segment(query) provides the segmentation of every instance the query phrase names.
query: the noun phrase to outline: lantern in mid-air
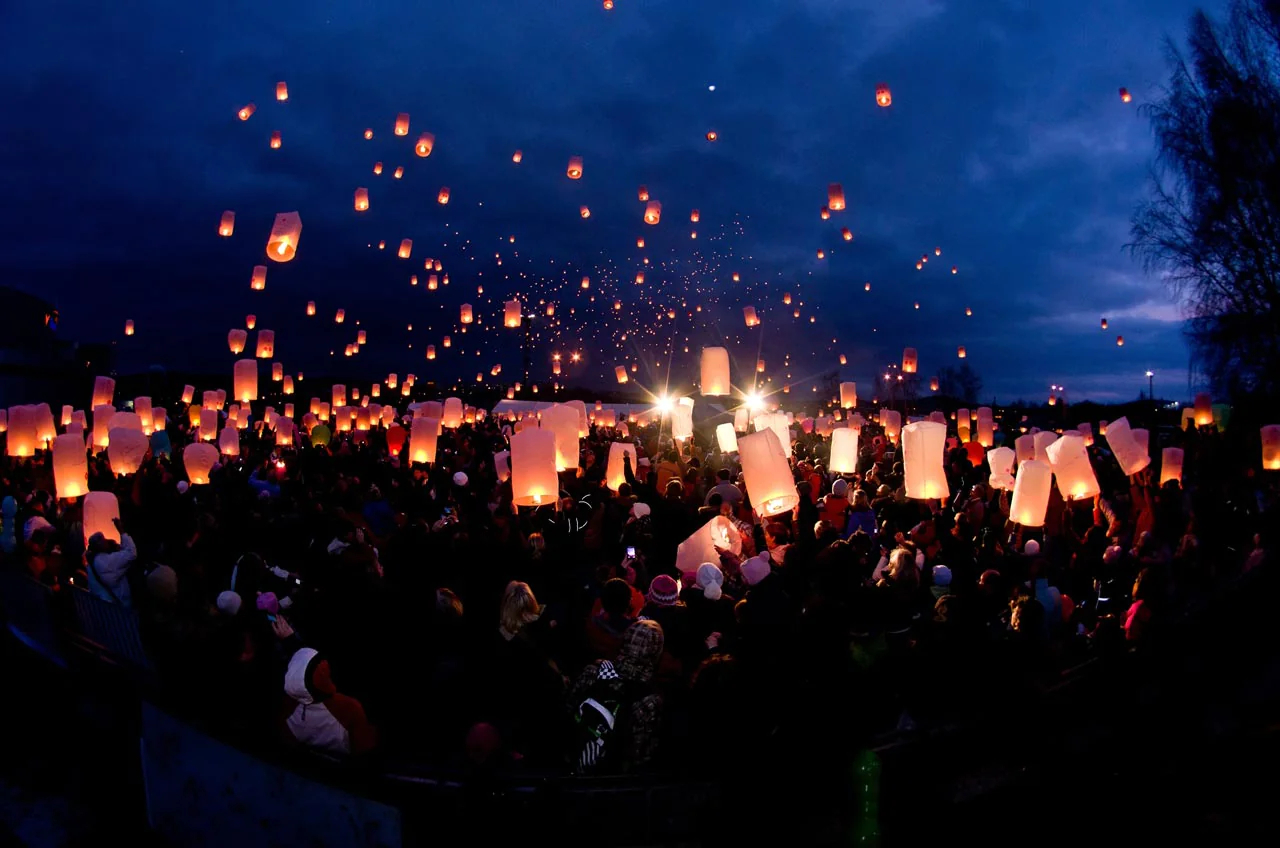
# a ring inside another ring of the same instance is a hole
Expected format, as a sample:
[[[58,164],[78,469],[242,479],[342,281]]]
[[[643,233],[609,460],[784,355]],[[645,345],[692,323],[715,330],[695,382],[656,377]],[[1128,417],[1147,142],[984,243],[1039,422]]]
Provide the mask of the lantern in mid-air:
[[[442,205],[448,205],[450,198],[450,188],[447,186],[442,186],[439,191],[437,197],[437,202]]]
[[[655,225],[659,223],[661,215],[661,202],[654,200],[647,203],[644,215],[644,222],[649,225]]]
[[[755,327],[759,325],[760,321],[756,312],[755,308],[751,306],[743,307],[744,320],[747,327]]]
[[[839,387],[840,397],[840,406],[844,409],[851,409],[857,406],[857,395],[856,382],[842,382]]]
[[[962,345],[957,347],[957,357],[962,359],[967,357],[966,347]]]
[[[828,201],[827,208],[831,211],[843,211],[846,207],[846,202],[842,186],[838,183],[833,183],[828,186]]]
[[[262,265],[258,265],[253,268],[251,279],[251,289],[255,291],[260,291],[265,290],[266,277],[267,273],[267,267]]]
[[[460,323],[465,324],[472,324],[474,319],[472,305],[464,303],[460,307]]]
[[[570,156],[566,172],[567,178],[576,180],[580,179],[583,173],[583,161],[581,156]]]
[[[285,81],[278,81],[276,88],[276,100],[283,102],[288,100],[288,88]]]
[[[1133,97],[1126,87],[1119,87],[1119,96],[1123,103],[1130,103]]]
[[[738,448],[745,482],[751,502],[762,516],[776,515],[794,509],[799,502],[799,497],[785,451],[776,433],[772,428],[767,427],[754,433],[737,438]]]
[[[248,402],[258,399],[258,371],[256,359],[242,359],[235,362],[233,372],[233,392],[235,399],[241,402]]]
[[[274,331],[267,329],[259,329],[257,333],[256,349],[255,354],[257,358],[269,359],[274,357]]]
[[[247,342],[247,332],[242,329],[231,329],[228,334],[228,343],[229,349],[232,354],[239,354],[243,351]]]
[[[369,207],[369,202],[368,189],[363,187],[359,187],[355,190],[354,199],[354,207],[356,211],[367,211]]]
[[[513,299],[505,302],[504,307],[504,326],[508,328],[517,328],[521,326],[522,319],[521,304],[518,299]]]
[[[950,495],[944,467],[944,457],[946,449],[946,426],[933,421],[917,421],[907,425],[901,432],[902,451],[904,466],[904,480],[907,498],[924,500],[945,499]]]
[[[277,213],[268,241],[266,253],[268,257],[277,262],[287,262],[294,258],[299,241],[302,225],[299,213],[295,212]]]
[[[433,150],[435,138],[433,134],[428,132],[424,132],[420,136],[415,146],[415,153],[421,158],[425,158],[429,156]]]
[[[256,111],[256,106],[254,103],[250,102],[240,109],[237,114],[240,120],[247,121]]]
[[[413,244],[412,239],[406,239],[408,238],[402,240],[398,250],[398,257],[402,259],[406,259],[410,258]]]
[[[270,149],[280,149],[282,146],[282,136],[280,131],[276,130],[271,133],[269,144]]]
[[[399,113],[396,118],[394,126],[394,134],[398,136],[404,136],[408,135],[410,119],[409,113]]]
[[[1014,485],[1009,517],[1013,522],[1026,527],[1039,527],[1044,525],[1050,495],[1053,473],[1051,466],[1045,461],[1030,459],[1020,463]]]
[[[556,439],[552,431],[533,428],[527,428],[514,434],[510,439],[512,500],[518,506],[541,506],[545,504],[558,505],[559,482],[556,467]]]
[[[912,347],[904,348],[902,359],[902,372],[905,374],[913,374],[917,372],[918,364],[917,350]]]
[[[218,230],[218,234],[223,237],[228,237],[233,236],[235,219],[235,212],[231,210],[227,210],[222,213]]]
[[[513,162],[519,164],[522,160],[522,151],[518,149],[513,153],[512,160]]]
[[[876,86],[875,97],[877,105],[881,107],[889,107],[892,103],[892,97],[890,89],[886,83],[881,83]]]
[[[701,353],[701,380],[700,384],[701,392],[704,396],[721,396],[728,395],[731,389],[730,380],[730,364],[728,350],[723,347],[704,347]]]

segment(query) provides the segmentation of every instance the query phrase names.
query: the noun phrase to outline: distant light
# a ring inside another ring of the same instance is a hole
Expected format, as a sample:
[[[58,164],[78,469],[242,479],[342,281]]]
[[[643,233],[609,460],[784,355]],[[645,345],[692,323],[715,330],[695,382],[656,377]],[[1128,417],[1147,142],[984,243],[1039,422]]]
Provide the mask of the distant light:
[[[751,392],[746,395],[745,400],[747,408],[754,411],[764,408],[763,399],[759,393],[755,392]]]
[[[716,85],[713,84],[708,86],[708,91],[713,92],[716,90]]]

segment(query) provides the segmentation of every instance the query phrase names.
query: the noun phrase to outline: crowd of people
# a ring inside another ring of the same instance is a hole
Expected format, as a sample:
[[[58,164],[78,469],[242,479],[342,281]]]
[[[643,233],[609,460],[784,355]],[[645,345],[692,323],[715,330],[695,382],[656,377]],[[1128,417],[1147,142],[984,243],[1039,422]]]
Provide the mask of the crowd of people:
[[[117,493],[120,541],[83,533],[80,503],[54,499],[49,455],[2,461],[4,565],[50,587],[55,605],[84,588],[106,602],[134,608],[162,689],[210,724],[247,738],[303,746],[338,755],[392,757],[467,768],[503,768],[590,774],[732,767],[772,746],[820,744],[850,751],[877,734],[972,714],[1001,699],[1033,695],[1083,659],[1157,642],[1179,610],[1228,571],[1260,567],[1279,501],[1276,482],[1225,456],[1217,433],[1173,431],[1186,451],[1186,483],[1157,486],[1150,470],[1126,478],[1100,439],[1089,450],[1103,493],[1086,503],[1063,502],[1055,488],[1043,528],[1020,527],[1009,522],[1009,493],[989,486],[989,469],[958,444],[946,454],[948,500],[907,500],[900,455],[871,423],[863,428],[858,473],[841,476],[823,470],[828,441],[795,428],[793,463],[801,503],[790,513],[761,518],[752,508],[736,457],[719,451],[705,433],[675,444],[656,425],[631,430],[639,461],[615,492],[606,487],[605,462],[616,431],[595,427],[582,442],[580,469],[562,474],[559,503],[517,510],[494,464],[511,424],[491,419],[443,433],[434,466],[413,466],[392,454],[378,429],[281,452],[257,426],[244,431],[240,457],[224,459],[207,485],[187,485],[179,450],[148,457],[137,474],[117,478],[103,456],[91,459],[90,488]],[[702,525],[721,516],[737,530],[741,547],[681,573],[676,548]],[[190,435],[174,426],[169,438],[180,447]]]

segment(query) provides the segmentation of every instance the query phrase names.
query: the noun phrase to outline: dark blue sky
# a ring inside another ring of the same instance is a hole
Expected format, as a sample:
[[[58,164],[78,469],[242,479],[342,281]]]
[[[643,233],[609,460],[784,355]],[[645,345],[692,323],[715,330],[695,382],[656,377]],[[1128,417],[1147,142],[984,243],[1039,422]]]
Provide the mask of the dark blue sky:
[[[727,343],[740,366],[733,381],[749,380],[759,350],[774,386],[837,367],[862,384],[914,345],[925,376],[954,363],[963,344],[989,398],[1042,398],[1058,382],[1077,400],[1134,398],[1152,367],[1165,394],[1185,394],[1188,358],[1177,307],[1124,251],[1131,209],[1145,196],[1152,136],[1138,109],[1166,79],[1160,39],[1181,36],[1194,4],[1180,0],[973,2],[822,0],[618,0],[610,13],[597,0],[428,2],[404,0],[96,4],[18,0],[0,11],[3,180],[10,202],[0,241],[4,281],[56,301],[69,337],[118,340],[122,371],[164,362],[232,372],[225,334],[249,313],[277,333],[277,351],[287,370],[375,381],[390,371],[471,382],[497,364],[514,380],[520,363],[515,331],[501,329],[501,302],[512,294],[556,304],[556,321],[538,320],[535,382],[550,383],[551,351],[585,353],[567,382],[610,385],[615,364],[639,364],[633,379],[652,387],[672,350],[673,382],[681,383],[701,344]],[[295,261],[266,263],[263,247],[275,212],[299,210],[305,226]],[[829,182],[843,184],[849,209],[820,221]],[[664,204],[661,224],[644,226],[638,185]],[[451,285],[427,292],[424,258],[440,258]],[[458,304],[472,302],[483,323],[460,334]],[[437,137],[430,158],[416,158],[411,147],[422,130]],[[253,265],[270,265],[266,292],[248,288]],[[234,237],[216,236],[222,210],[237,211]],[[360,328],[370,340],[357,358],[341,355]],[[370,211],[352,211],[355,188],[370,188]],[[391,133],[398,111],[412,115],[407,139]],[[876,83],[892,87],[892,108],[874,105]],[[747,331],[742,306],[759,308],[763,327]],[[564,177],[573,154],[586,162],[581,181]],[[395,258],[401,238],[415,240],[410,261]],[[235,111],[252,100],[259,111],[244,123]],[[276,81],[289,83],[288,103],[274,100]],[[452,189],[448,207],[435,202],[442,185]],[[282,149],[268,149],[272,130],[282,132]],[[127,317],[138,324],[135,337],[121,335]]]

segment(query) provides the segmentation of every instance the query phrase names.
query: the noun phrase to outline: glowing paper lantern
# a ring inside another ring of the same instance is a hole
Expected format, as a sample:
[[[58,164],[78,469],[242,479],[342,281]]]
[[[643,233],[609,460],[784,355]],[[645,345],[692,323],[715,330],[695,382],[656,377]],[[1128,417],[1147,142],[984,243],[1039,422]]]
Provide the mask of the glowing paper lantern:
[[[442,413],[442,423],[444,427],[451,428],[457,428],[463,423],[464,415],[464,407],[462,401],[456,397],[448,397],[444,403]]]
[[[1019,465],[1010,506],[1010,520],[1025,527],[1040,527],[1044,525],[1051,489],[1053,471],[1048,463],[1038,460],[1027,460]]]
[[[1031,460],[1036,459],[1035,435],[1029,433],[1021,435],[1015,439],[1014,446],[1016,454],[1016,459],[1019,464]]]
[[[731,453],[738,451],[738,445],[733,423],[726,422],[717,425],[715,433],[720,450],[725,453]]]
[[[203,485],[210,483],[210,474],[213,467],[219,460],[219,451],[211,445],[197,442],[187,445],[183,451],[183,462],[190,485]]]
[[[984,407],[978,409],[977,428],[976,440],[980,446],[988,448],[994,444],[994,423],[989,408]]]
[[[790,456],[792,448],[788,417],[783,413],[763,413],[755,417],[753,423],[757,431],[767,428],[772,430],[777,438],[782,449],[784,456]]]
[[[692,416],[693,408],[692,404],[678,403],[672,408],[671,417],[671,435],[673,439],[682,440],[691,438],[693,434],[693,427]]]
[[[219,416],[217,410],[205,409],[200,409],[199,437],[201,441],[212,441],[216,438],[218,430]]]
[[[282,102],[287,101],[289,97],[287,84],[283,81],[279,81],[276,86],[276,99]]]
[[[1208,426],[1213,424],[1212,399],[1210,393],[1196,393],[1194,400],[1194,411],[1195,423],[1197,427],[1204,426]]]
[[[723,347],[704,347],[701,353],[701,379],[700,388],[703,396],[724,396],[730,394],[731,389],[730,378],[730,364],[728,351]]]
[[[1012,490],[1015,486],[1013,471],[1016,455],[1013,449],[1006,447],[999,447],[987,451],[987,462],[990,469],[989,485],[994,488],[1006,490]]]
[[[517,298],[504,302],[504,326],[508,328],[517,328],[521,326],[522,320],[522,307],[521,303]]]
[[[840,404],[842,409],[851,409],[857,406],[857,391],[855,382],[842,382],[840,385]]]
[[[559,484],[556,469],[556,440],[554,434],[548,430],[529,428],[513,434],[510,440],[511,453],[510,461],[513,502],[518,506],[540,506],[546,504],[558,505]]]
[[[1119,96],[1123,103],[1130,103],[1132,99],[1132,95],[1124,86],[1119,89]]]
[[[653,200],[647,203],[644,215],[644,222],[649,225],[656,225],[660,222],[662,205],[659,201]]]
[[[274,357],[274,331],[267,329],[261,329],[257,331],[256,352],[256,357],[267,359]]]
[[[919,421],[908,424],[901,432],[904,467],[904,479],[907,498],[924,500],[945,499],[950,495],[943,464],[946,447],[946,427],[931,421]]]
[[[799,504],[799,497],[787,458],[777,435],[770,427],[738,438],[738,447],[742,469],[748,495],[756,511],[763,516],[771,516],[794,509]]]
[[[633,473],[637,472],[637,453],[635,445],[622,442],[615,442],[610,444],[606,470],[606,484],[609,489],[616,493],[621,485],[626,482],[624,471],[624,456],[629,455]]]
[[[885,436],[892,441],[896,442],[902,430],[901,419],[901,415],[898,411],[881,408],[879,417],[880,423],[885,432]]]
[[[581,156],[570,156],[566,172],[567,178],[576,180],[580,179],[583,173],[583,161]]]
[[[406,136],[409,130],[410,118],[409,113],[398,113],[394,126],[394,134],[397,136]]]
[[[269,258],[277,262],[288,262],[294,258],[300,239],[302,224],[299,212],[277,213],[268,241],[266,253]]]
[[[624,384],[628,382],[628,376],[626,367],[622,365],[615,366],[615,375],[616,379],[619,384]]]
[[[86,542],[96,534],[101,533],[104,539],[118,543],[121,541],[119,531],[114,524],[120,517],[118,500],[115,494],[105,491],[87,492],[83,506],[83,533]]]
[[[242,359],[235,362],[233,373],[233,394],[236,400],[243,402],[258,400],[258,368],[256,359]]]
[[[116,413],[115,407],[108,405],[98,405],[93,408],[93,430],[91,438],[92,446],[96,449],[102,449],[107,447],[109,440],[109,432],[111,420]],[[11,410],[10,420],[11,442],[13,438],[12,434],[14,423],[14,417]]]
[[[141,423],[143,433],[150,435],[154,427],[153,422],[153,413],[150,397],[141,396],[134,399],[134,410]]]
[[[857,472],[858,458],[858,445],[859,433],[854,430],[842,427],[831,431],[831,442],[828,468],[831,472],[839,474],[853,474]]]
[[[235,213],[231,210],[227,210],[222,213],[218,229],[218,234],[223,237],[228,237],[233,236],[235,220]]]
[[[433,134],[429,132],[423,132],[415,145],[415,153],[421,158],[429,157],[433,149],[435,138]]]
[[[460,308],[460,323],[464,324],[472,324],[474,319],[473,310],[471,304],[463,303]]]
[[[1261,445],[1261,462],[1263,470],[1280,470],[1280,425],[1273,424],[1263,426],[1260,431]]]
[[[231,329],[228,334],[228,344],[231,354],[237,354],[243,352],[247,341],[247,331],[240,329]]]
[[[335,314],[335,323],[342,324],[345,320],[345,309],[338,309]]]
[[[743,307],[744,320],[747,327],[754,327],[759,325],[760,321],[757,315],[755,308],[751,306]]]
[[[957,357],[962,359],[967,357],[966,347],[962,345],[957,347]]]
[[[1110,448],[1122,470],[1127,475],[1137,474],[1151,462],[1146,443],[1138,442],[1137,431],[1130,428],[1126,416],[1109,423],[1107,439]]]
[[[1059,491],[1064,499],[1080,501],[1091,498],[1100,493],[1096,478],[1088,457],[1083,438],[1078,435],[1062,435],[1044,450],[1052,467]]]
[[[718,563],[720,558],[717,549],[727,550],[737,557],[742,553],[741,535],[733,522],[725,516],[717,515],[697,529],[684,541],[679,544],[677,549],[676,568],[680,574],[693,574],[703,562]]]
[[[354,197],[354,205],[355,211],[363,212],[369,210],[369,200],[368,189],[363,187],[359,187],[355,190]]]
[[[277,447],[292,447],[294,442],[294,437],[296,428],[295,423],[291,418],[285,417],[275,417],[276,443]]]
[[[276,130],[271,133],[269,144],[270,149],[280,149],[282,146],[282,135],[280,131]]]
[[[266,266],[260,265],[254,266],[251,278],[251,289],[257,291],[261,291],[265,290],[267,271]],[[249,326],[250,330],[254,326],[250,322]]]
[[[892,97],[890,89],[887,84],[881,83],[876,86],[875,97],[877,105],[883,108],[891,105],[892,101]]]
[[[239,119],[242,121],[247,121],[256,111],[256,105],[252,102],[247,104],[239,110],[237,114]]]
[[[828,186],[828,201],[827,208],[831,211],[843,211],[846,207],[846,202],[842,186],[837,183],[833,183]]]
[[[357,338],[356,345],[363,345],[367,343],[367,332],[364,330],[359,330],[357,333]],[[353,394],[353,397],[359,396]]]
[[[111,405],[114,399],[115,383],[113,378],[99,376],[95,378],[93,387],[91,407],[95,407],[105,405]]]
[[[436,357],[436,350],[434,345],[427,345],[426,352],[426,360],[434,360]]]
[[[1162,450],[1161,471],[1159,484],[1162,488],[1165,483],[1172,480],[1181,484],[1184,458],[1184,450],[1174,447],[1167,447]]]
[[[917,372],[918,364],[917,352],[915,348],[911,347],[904,348],[902,360],[902,372],[905,374],[913,374]]]
[[[75,499],[88,493],[88,469],[87,456],[84,439],[80,435],[64,434],[54,438],[52,448],[53,474],[56,497],[64,499]]]
[[[272,364],[272,368],[271,377],[273,382],[281,382],[284,378],[282,363],[277,362]]]
[[[114,428],[109,430],[108,459],[114,473],[121,475],[133,474],[139,470],[149,445],[149,439],[143,432],[129,428]]]
[[[559,404],[554,404],[542,413],[541,428],[554,434],[556,449],[556,470],[573,470],[579,467],[580,446],[579,439],[579,428],[580,424],[578,412],[575,408]]]
[[[745,433],[749,428],[749,411],[746,407],[735,410],[734,417],[734,428],[737,433]]]

